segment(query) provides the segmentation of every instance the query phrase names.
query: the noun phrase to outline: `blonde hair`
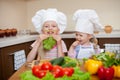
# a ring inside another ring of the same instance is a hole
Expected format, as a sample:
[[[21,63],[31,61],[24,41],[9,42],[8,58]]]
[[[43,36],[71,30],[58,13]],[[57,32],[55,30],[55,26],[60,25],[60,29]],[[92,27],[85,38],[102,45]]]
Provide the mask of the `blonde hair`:
[[[94,46],[94,49],[97,49],[98,43],[98,41],[96,37],[94,35],[90,40],[90,42],[92,42]]]

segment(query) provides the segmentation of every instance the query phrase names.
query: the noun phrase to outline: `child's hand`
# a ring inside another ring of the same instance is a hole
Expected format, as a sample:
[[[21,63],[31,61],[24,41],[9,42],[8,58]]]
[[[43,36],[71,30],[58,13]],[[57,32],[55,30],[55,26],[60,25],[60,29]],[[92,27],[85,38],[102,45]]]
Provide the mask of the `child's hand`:
[[[43,40],[48,38],[49,36],[50,35],[40,34],[40,40],[43,41]]]
[[[72,46],[75,47],[81,43],[78,41],[74,41],[76,42],[73,42]]]
[[[59,35],[52,35],[52,36],[57,42],[60,41],[61,41],[61,36]]]

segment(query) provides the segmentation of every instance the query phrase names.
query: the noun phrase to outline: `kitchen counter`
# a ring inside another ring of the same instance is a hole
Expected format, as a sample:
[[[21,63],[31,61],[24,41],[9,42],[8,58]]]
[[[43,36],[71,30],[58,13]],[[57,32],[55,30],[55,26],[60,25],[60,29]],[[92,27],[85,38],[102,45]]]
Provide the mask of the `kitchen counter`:
[[[37,35],[17,35],[19,36],[9,37],[0,38],[0,48],[13,45],[27,42],[32,41],[33,41],[39,36]]]
[[[14,37],[8,37],[0,38],[0,48],[13,45],[27,42],[36,40],[38,36],[39,35],[18,35]],[[104,32],[100,32],[99,34],[95,34],[96,38],[120,38],[120,31],[116,32],[113,32],[109,34],[107,34]],[[75,34],[73,33],[64,33],[66,34],[62,34],[61,37],[64,38],[75,38]]]
[[[94,34],[96,38],[120,38],[120,30],[114,30],[113,32],[109,33],[105,33],[104,31],[100,31],[98,34]],[[75,38],[75,36],[74,32],[69,33],[71,32],[66,33],[68,32],[64,33],[66,34],[62,34],[62,38]]]

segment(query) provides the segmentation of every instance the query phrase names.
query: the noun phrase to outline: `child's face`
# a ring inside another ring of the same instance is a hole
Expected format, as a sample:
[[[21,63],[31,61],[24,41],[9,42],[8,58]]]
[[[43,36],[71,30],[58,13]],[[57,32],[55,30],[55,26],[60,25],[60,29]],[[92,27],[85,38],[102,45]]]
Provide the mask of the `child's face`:
[[[59,34],[59,29],[57,23],[54,21],[46,21],[43,25],[43,26],[42,30],[43,34]]]
[[[79,41],[81,45],[89,43],[89,41],[91,37],[91,35],[89,34],[78,32],[76,32],[76,40],[78,40]]]

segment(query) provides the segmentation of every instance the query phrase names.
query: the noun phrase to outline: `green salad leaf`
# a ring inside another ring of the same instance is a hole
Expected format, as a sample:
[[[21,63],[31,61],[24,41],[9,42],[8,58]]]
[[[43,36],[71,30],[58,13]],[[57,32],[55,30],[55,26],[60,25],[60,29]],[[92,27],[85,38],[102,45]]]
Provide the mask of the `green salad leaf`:
[[[44,49],[49,50],[53,48],[56,43],[56,40],[52,37],[51,36],[49,37],[43,41],[43,47]]]
[[[31,70],[28,71],[23,72],[20,76],[21,78],[21,80],[41,80],[33,75]]]

